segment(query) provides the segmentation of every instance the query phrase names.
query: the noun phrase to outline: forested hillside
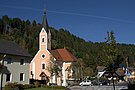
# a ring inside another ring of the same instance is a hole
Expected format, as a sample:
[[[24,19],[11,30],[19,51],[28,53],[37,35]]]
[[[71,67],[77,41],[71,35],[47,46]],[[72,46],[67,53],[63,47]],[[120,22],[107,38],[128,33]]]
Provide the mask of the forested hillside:
[[[52,49],[60,48],[64,48],[65,47],[72,52],[74,56],[75,56],[83,61],[86,67],[91,67],[89,68],[95,69],[95,67],[99,65],[103,65],[100,56],[102,55],[104,44],[103,42],[97,42],[95,43],[90,41],[86,41],[83,39],[76,36],[72,34],[67,30],[63,29],[56,30],[55,28],[51,27],[50,27],[52,38]],[[41,24],[36,22],[35,20],[31,22],[28,20],[25,21],[20,19],[21,18],[9,18],[8,16],[4,16],[0,18],[0,39],[4,39],[14,41],[19,44],[22,48],[24,48],[29,51],[29,53],[33,55],[34,56],[38,50],[38,36],[42,26]],[[119,53],[120,57],[123,58],[122,64],[123,63],[125,63],[124,58],[126,56],[130,57],[129,58],[129,62],[130,66],[134,66],[135,58],[135,45],[127,44],[116,44],[118,45]]]

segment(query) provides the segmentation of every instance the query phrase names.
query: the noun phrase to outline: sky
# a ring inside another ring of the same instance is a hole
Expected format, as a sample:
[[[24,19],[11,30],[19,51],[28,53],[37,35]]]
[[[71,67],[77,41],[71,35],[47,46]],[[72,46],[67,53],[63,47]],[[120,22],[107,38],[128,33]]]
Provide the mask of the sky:
[[[35,20],[39,23],[42,23],[43,18],[44,8],[46,8],[48,22],[49,26],[53,27],[57,29],[63,28],[69,31],[73,34],[87,41],[98,42],[103,42],[106,40],[103,38],[107,37],[107,31],[113,31],[115,36],[118,43],[135,44],[135,0],[0,0],[0,18],[4,15],[8,15],[9,17],[13,18],[17,17],[23,19],[21,20],[25,20],[29,19],[31,21]]]

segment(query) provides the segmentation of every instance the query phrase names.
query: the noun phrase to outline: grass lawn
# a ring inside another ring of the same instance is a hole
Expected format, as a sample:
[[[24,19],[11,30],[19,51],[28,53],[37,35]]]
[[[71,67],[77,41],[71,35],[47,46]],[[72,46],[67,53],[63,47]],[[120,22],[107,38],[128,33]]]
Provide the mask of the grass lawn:
[[[57,89],[54,87],[50,88],[38,88],[26,89],[24,90],[66,90],[64,89]]]

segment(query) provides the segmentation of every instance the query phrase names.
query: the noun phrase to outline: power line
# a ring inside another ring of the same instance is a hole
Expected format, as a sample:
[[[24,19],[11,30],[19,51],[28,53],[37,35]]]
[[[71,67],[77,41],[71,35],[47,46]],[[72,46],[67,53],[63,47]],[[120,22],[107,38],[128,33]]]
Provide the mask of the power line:
[[[7,5],[0,5],[0,7],[11,8],[18,9],[22,9],[35,11],[42,11],[44,10],[32,8],[26,7],[19,7]]]
[[[124,20],[120,19],[112,18],[103,16],[99,16],[87,14],[84,14],[80,13],[82,14],[76,13],[66,12],[62,12],[54,11],[46,10],[49,12],[54,13],[65,14],[72,15],[83,16],[96,18],[101,19],[105,19],[109,20],[122,22],[129,23],[135,23],[135,21]]]
[[[60,14],[73,15],[86,17],[90,17],[100,19],[104,19],[114,21],[128,23],[135,23],[135,21],[132,21],[120,19],[114,18],[103,16],[98,16],[89,14],[75,13],[67,12],[63,12],[57,11],[47,10],[47,12]],[[43,10],[39,9],[32,8],[26,7],[19,7],[7,5],[0,5],[0,7],[10,8],[21,9],[30,10],[34,11],[38,11],[43,12]]]

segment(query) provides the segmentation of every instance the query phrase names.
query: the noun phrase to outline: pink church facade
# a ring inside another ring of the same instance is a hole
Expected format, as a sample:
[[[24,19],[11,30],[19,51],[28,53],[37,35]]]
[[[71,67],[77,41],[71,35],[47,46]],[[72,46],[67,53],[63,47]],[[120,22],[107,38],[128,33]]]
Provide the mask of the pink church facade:
[[[72,70],[68,70],[71,64],[76,61],[76,59],[68,50],[64,49],[59,49],[51,50],[51,33],[49,29],[48,30],[48,25],[46,17],[46,13],[44,13],[43,24],[43,26],[39,35],[39,50],[30,63],[29,68],[30,66],[30,79],[39,80],[45,80],[46,84],[52,83],[56,83],[58,85],[66,86],[67,84],[67,80],[72,79],[74,78],[71,78],[72,76],[72,72],[73,74]],[[53,61],[54,60],[58,63],[58,67],[61,67],[61,76],[51,75],[51,74],[48,69],[50,67],[51,61],[51,57],[53,57]],[[70,75],[70,78],[69,77]]]
[[[40,33],[40,35],[39,39],[40,37],[39,41],[40,45],[39,43],[40,47],[39,45],[39,50],[33,59],[30,64],[30,69],[32,72],[30,73],[34,75],[30,75],[30,78],[34,78],[35,79],[40,80],[43,78],[39,75],[42,74],[42,72],[46,73],[49,77],[50,75],[50,74],[48,70],[47,71],[47,66],[49,66],[50,58],[50,53],[47,49],[47,44],[46,46],[47,40],[46,39],[47,35],[45,30],[44,29],[43,27]]]

